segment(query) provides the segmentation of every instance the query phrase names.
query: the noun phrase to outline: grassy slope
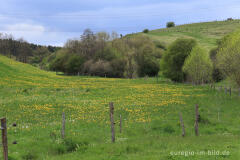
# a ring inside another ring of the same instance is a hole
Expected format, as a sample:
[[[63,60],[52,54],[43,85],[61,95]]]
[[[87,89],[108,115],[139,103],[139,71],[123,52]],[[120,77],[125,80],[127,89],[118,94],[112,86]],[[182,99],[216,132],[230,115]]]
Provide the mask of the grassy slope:
[[[42,71],[29,65],[16,62],[0,55],[0,117],[6,116],[8,118],[9,150],[9,154],[12,158],[19,159],[28,159],[25,157],[32,157],[33,159],[72,160],[84,159],[88,160],[99,159],[105,160],[114,159],[130,160],[145,159],[175,159],[179,160],[184,159],[191,159],[195,160],[204,159],[230,159],[235,160],[240,158],[239,127],[240,119],[238,114],[240,98],[235,94],[231,97],[226,95],[222,92],[211,91],[208,87],[201,86],[197,87],[186,85],[167,82],[163,79],[159,79],[157,84],[156,79],[151,78],[146,80],[142,79],[131,80],[123,79],[110,79],[91,77],[72,77],[56,76],[55,73]],[[115,103],[115,119],[118,125],[120,113],[123,118],[123,134],[118,134],[119,128],[120,127],[116,126],[117,134],[117,140],[116,144],[110,144],[109,112],[108,104],[111,100]],[[230,156],[200,156],[198,155],[190,157],[178,156],[171,156],[170,151],[206,151],[211,150],[230,151]],[[66,149],[71,149],[71,145],[62,143],[60,138],[61,122],[61,111],[65,111],[67,119],[67,128],[66,135],[74,140],[74,142],[79,144],[75,152],[71,152],[66,153]],[[194,137],[194,105],[199,103],[201,117],[203,121],[200,124],[200,137]],[[179,126],[179,112],[182,112],[186,128],[187,135],[184,139],[180,137],[181,129]],[[9,125],[17,121],[18,127],[14,128]],[[10,144],[15,140],[19,141],[17,145]]]
[[[161,29],[150,31],[147,35],[151,37],[152,39],[160,41],[169,44],[178,38],[192,38],[196,39],[199,43],[201,45],[207,49],[209,50],[215,47],[216,45],[216,41],[221,38],[225,35],[233,31],[238,28],[240,28],[240,20],[236,20],[232,21],[218,21],[212,22],[198,23],[182,25],[177,26],[173,28]],[[141,33],[139,34],[143,34],[145,33]]]

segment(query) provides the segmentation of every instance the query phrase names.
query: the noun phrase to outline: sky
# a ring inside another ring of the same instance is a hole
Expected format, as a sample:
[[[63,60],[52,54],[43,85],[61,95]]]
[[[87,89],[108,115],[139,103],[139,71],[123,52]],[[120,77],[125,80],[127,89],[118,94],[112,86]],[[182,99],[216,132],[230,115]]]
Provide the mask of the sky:
[[[167,22],[174,21],[177,25],[190,23],[220,20],[224,20],[231,17],[236,19],[240,18],[240,0],[216,0],[212,1],[208,0],[0,0],[0,32],[3,33],[11,34],[17,39],[22,38],[32,43],[44,45],[48,45],[63,46],[67,39],[78,38],[86,28],[90,28],[92,31],[97,32],[103,31],[110,32],[115,31],[121,34],[126,34],[140,32],[146,28],[151,30],[165,27]]]

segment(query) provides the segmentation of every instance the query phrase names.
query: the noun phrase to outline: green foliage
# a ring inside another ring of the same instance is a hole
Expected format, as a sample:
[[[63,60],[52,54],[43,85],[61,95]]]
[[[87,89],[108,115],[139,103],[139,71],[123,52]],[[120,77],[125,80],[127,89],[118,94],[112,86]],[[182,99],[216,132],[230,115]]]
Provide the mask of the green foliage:
[[[70,54],[66,53],[66,51],[64,50],[60,50],[57,54],[55,59],[53,59],[49,66],[50,70],[56,71],[59,72],[66,72],[67,61],[69,58]]]
[[[164,54],[162,59],[161,60],[161,70],[164,76],[171,79],[172,80],[178,82],[182,82],[186,80],[185,74],[183,73],[182,68],[185,60],[187,56],[191,53],[192,49],[196,44],[196,41],[192,39],[177,39],[174,43],[169,46],[167,50]]]
[[[212,77],[214,82],[219,82],[224,79],[224,75],[220,72],[219,68],[217,68],[217,61],[216,59],[218,50],[220,49],[216,48],[212,48],[214,49],[210,50],[210,57],[212,61],[213,65],[213,70]]]
[[[84,62],[84,58],[79,55],[74,54],[70,56],[66,63],[66,72],[69,74],[73,74],[71,75],[77,74],[81,72],[82,66]]]
[[[38,156],[36,155],[37,154],[31,151],[29,151],[21,157],[23,158],[21,159],[26,160],[37,160],[38,158]]]
[[[113,71],[110,76],[120,78],[120,77],[124,77],[124,73],[126,64],[126,61],[122,58],[118,58],[114,59],[110,62],[111,66],[111,67]]]
[[[167,48],[165,43],[158,41],[155,40],[154,43],[155,44],[157,48],[164,50],[168,49]]]
[[[81,40],[70,40],[65,44],[65,48],[57,52],[55,56],[51,57],[50,55],[47,61],[51,61],[49,66],[50,70],[58,71],[63,72],[66,74],[75,75],[79,73],[81,75],[88,75],[106,77],[120,77],[133,78],[147,76],[154,76],[158,74],[159,70],[159,60],[161,56],[162,49],[157,48],[154,42],[146,36],[141,35],[134,37],[125,37],[121,39],[115,39],[111,42],[109,42],[109,34],[102,32],[95,35],[90,31],[86,31],[86,33],[82,36]],[[91,49],[85,46],[88,42],[96,49]]]
[[[154,50],[153,52],[154,47],[150,45],[145,45],[144,47],[143,45],[141,52],[138,52],[138,55],[136,57],[136,61],[138,65],[138,74],[140,77],[149,76],[153,76],[158,75],[159,69],[160,71],[159,61],[154,56]]]
[[[195,84],[202,84],[211,80],[212,72],[213,68],[212,63],[208,54],[206,51],[198,46],[197,46],[193,48],[192,51],[185,61],[183,68],[183,70],[187,75],[189,80]]]
[[[148,33],[150,31],[148,29],[144,29],[143,32],[144,33]]]
[[[110,61],[118,57],[119,53],[120,52],[116,51],[118,50],[109,45],[105,45],[107,46],[104,46],[103,50],[99,50],[94,57],[96,57],[93,59],[97,60],[101,59],[102,60]]]
[[[168,28],[175,27],[175,23],[173,22],[167,22],[166,28],[167,27]]]
[[[213,48],[217,47],[217,41],[227,34],[228,34],[234,31],[239,28],[240,28],[240,20],[235,20],[231,21],[217,21],[200,23],[196,23],[180,25],[174,26],[176,27],[166,28],[153,30],[147,34],[144,34],[148,36],[153,40],[156,40],[162,42],[164,42],[167,46],[174,42],[176,39],[181,38],[191,38],[196,40],[199,44],[201,46],[209,51]]]
[[[88,144],[90,144],[86,141],[79,142],[77,139],[75,139],[67,137],[68,138],[66,138],[62,140],[59,139],[54,142],[55,143],[52,147],[51,149],[54,155],[55,154],[60,155],[68,153],[76,152],[77,151],[83,153],[88,149]],[[61,142],[58,142],[59,141]]]
[[[0,56],[0,89],[1,105],[0,116],[8,119],[9,156],[19,160],[30,151],[40,160],[75,160],[82,159],[86,160],[105,159],[118,159],[122,160],[129,159],[135,160],[144,159],[158,160],[167,159],[172,151],[185,151],[186,147],[190,150],[197,151],[214,149],[221,151],[227,150],[231,153],[230,156],[221,157],[209,155],[199,156],[172,156],[172,159],[191,159],[196,160],[203,159],[210,160],[214,158],[220,159],[235,160],[239,159],[239,137],[239,115],[238,111],[240,101],[238,93],[233,92],[231,96],[225,94],[224,91],[215,91],[206,86],[193,86],[185,84],[172,83],[160,76],[157,84],[156,78],[123,79],[118,79],[78,76],[80,77],[68,76],[61,76],[51,72],[46,72],[27,64],[18,63],[3,56]],[[109,121],[109,113],[108,102],[115,101],[116,143],[112,145]],[[199,111],[201,116],[199,127],[200,136],[196,137],[194,133],[194,119],[195,111],[194,106],[199,103]],[[62,111],[66,112],[66,138],[71,138],[67,144],[60,138],[61,128]],[[179,124],[179,112],[183,113],[182,114],[186,132],[186,137],[181,138],[181,128]],[[119,134],[119,115],[122,114],[123,124],[123,132]],[[19,125],[15,129],[10,126],[15,122]],[[19,142],[16,146],[9,144],[15,140]],[[13,100],[13,95],[18,98]],[[3,159],[1,153],[0,159]],[[26,89],[29,94],[26,94]]]
[[[224,75],[231,78],[234,82],[240,86],[240,69],[239,65],[240,59],[240,30],[239,30],[235,32],[234,32],[223,38],[222,42],[220,44],[219,48],[220,48],[217,54],[217,66]]]

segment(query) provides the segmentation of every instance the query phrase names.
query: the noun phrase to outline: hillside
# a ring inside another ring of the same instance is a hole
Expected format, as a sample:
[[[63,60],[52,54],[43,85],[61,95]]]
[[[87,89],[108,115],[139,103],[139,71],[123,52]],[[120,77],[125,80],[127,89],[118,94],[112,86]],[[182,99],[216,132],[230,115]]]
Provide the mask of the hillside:
[[[0,117],[7,117],[8,123],[9,159],[33,159],[66,160],[87,159],[85,160],[106,159],[129,159],[133,160],[138,159],[185,159],[185,156],[174,156],[169,153],[173,152],[184,151],[206,151],[211,150],[228,151],[232,154],[219,156],[215,155],[204,155],[203,159],[240,159],[238,140],[240,131],[238,127],[240,120],[237,112],[240,100],[237,93],[233,93],[231,97],[223,92],[211,90],[206,86],[195,86],[171,83],[160,77],[158,79],[153,78],[141,79],[112,79],[110,78],[58,76],[53,72],[42,71],[30,65],[17,62],[0,55]],[[116,144],[111,144],[111,136],[109,122],[109,102],[114,102],[115,109],[116,135]],[[194,106],[199,103],[201,119],[199,132],[200,136],[195,138],[194,131],[194,123],[195,111]],[[61,121],[62,112],[66,113],[66,140],[61,139]],[[182,113],[186,129],[186,138],[181,138],[181,128],[179,124],[179,112]],[[122,133],[119,133],[119,116],[122,115]],[[197,160],[202,156],[196,155],[190,159]],[[17,127],[10,127],[13,122],[17,122]],[[16,145],[11,144],[14,141],[18,141]]]
[[[215,47],[216,45],[217,40],[221,38],[225,35],[235,30],[240,27],[240,20],[235,20],[231,21],[217,21],[211,22],[197,23],[182,25],[177,26],[172,28],[168,28],[155,30],[150,31],[147,35],[153,39],[153,40],[157,40],[161,42],[165,43],[168,45],[178,38],[192,38],[196,39],[199,43],[201,45],[207,49],[209,50]],[[143,34],[145,33],[141,33],[139,34]]]

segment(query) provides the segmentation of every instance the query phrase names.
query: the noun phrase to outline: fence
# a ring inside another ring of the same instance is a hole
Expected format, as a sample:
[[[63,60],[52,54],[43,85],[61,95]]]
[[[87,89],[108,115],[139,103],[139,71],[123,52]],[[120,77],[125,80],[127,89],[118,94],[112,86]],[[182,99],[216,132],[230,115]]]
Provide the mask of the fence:
[[[8,148],[7,129],[7,119],[5,118],[1,118],[1,128],[0,128],[2,132],[2,142],[3,154],[4,160],[8,160]],[[116,138],[115,137],[116,135],[115,130],[115,126],[116,124],[114,120],[114,103],[110,101],[109,106],[110,119],[111,137],[111,142],[114,143]],[[238,89],[232,89],[231,87],[221,86],[216,87],[215,85],[211,84],[210,87],[210,89],[216,90],[220,92],[223,92],[228,95],[232,96],[233,94],[233,92],[238,93],[238,96],[240,96],[240,88]],[[199,120],[200,116],[199,111],[199,105],[196,105],[195,108],[195,120],[194,125],[195,135],[198,136],[199,136]],[[179,120],[182,132],[181,131],[181,136],[184,137],[186,136],[185,124],[184,123],[184,118],[182,115],[182,113],[179,113]],[[64,112],[62,114],[62,121],[61,136],[63,140],[65,138],[65,134],[66,116]],[[119,129],[120,134],[121,134],[123,130],[122,123],[122,115],[119,115],[119,125],[120,131]],[[220,113],[218,110],[217,117],[218,121],[220,121]],[[15,127],[18,125],[15,123],[14,122],[13,127]],[[14,140],[13,144],[17,144],[16,140],[15,142]]]

